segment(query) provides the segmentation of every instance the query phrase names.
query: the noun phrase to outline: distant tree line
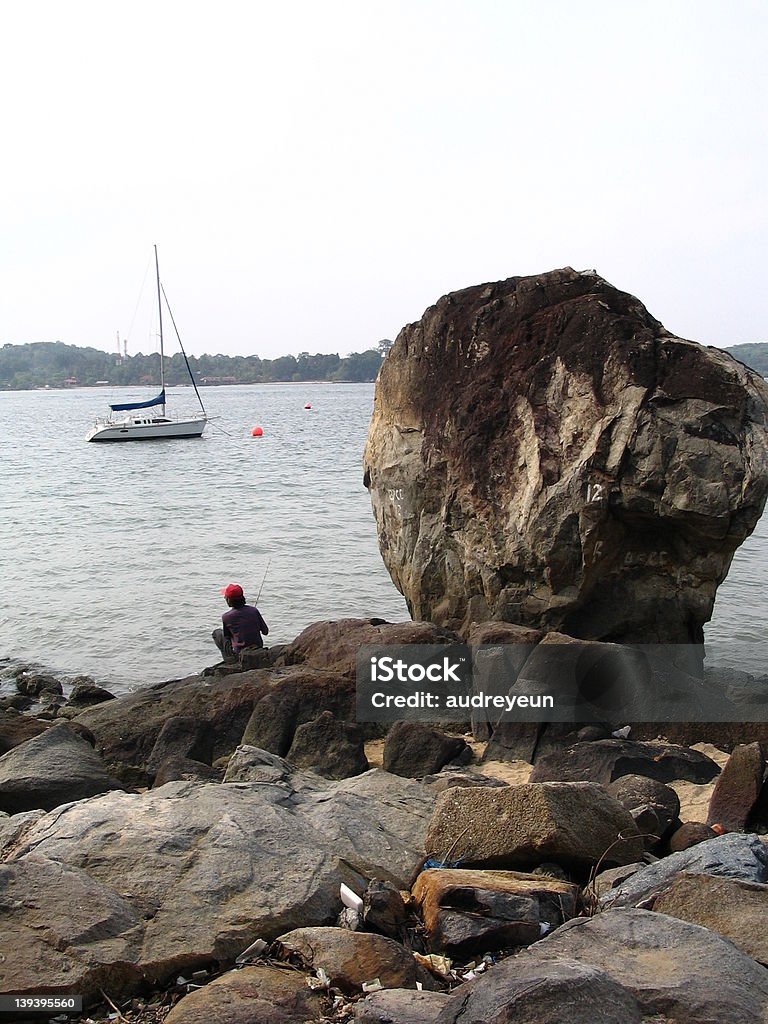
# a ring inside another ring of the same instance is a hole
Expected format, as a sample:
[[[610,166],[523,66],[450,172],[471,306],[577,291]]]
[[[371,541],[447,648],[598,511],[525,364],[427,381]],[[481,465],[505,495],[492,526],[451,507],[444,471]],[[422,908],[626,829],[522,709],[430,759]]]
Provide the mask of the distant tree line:
[[[735,358],[741,361],[764,377],[768,377],[768,343],[746,343],[730,347],[725,350]]]
[[[0,390],[22,390],[42,387],[91,386],[101,382],[116,386],[159,384],[159,353],[145,355],[141,353],[125,357],[88,347],[80,347],[59,342],[40,342],[20,345],[6,344],[0,348]],[[304,352],[271,360],[253,356],[204,355],[199,357],[189,356],[189,363],[197,383],[206,385],[320,380],[362,382],[375,380],[383,358],[392,343],[387,338],[372,349],[342,358],[337,354],[314,354]],[[165,359],[165,379],[167,385],[190,383],[181,352]]]

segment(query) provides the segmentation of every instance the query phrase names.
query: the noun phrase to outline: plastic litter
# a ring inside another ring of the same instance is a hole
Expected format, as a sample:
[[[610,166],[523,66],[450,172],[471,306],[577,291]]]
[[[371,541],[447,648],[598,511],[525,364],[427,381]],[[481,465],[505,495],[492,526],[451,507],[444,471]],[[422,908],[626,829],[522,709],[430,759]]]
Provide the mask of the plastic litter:
[[[359,896],[345,884],[343,882],[340,886],[340,898],[345,907],[360,913],[363,908],[363,899]]]
[[[313,990],[330,988],[331,980],[326,971],[321,967],[316,969],[316,977],[307,977],[307,985]]]
[[[622,739],[626,739],[630,736],[631,730],[631,726],[624,726],[612,732],[611,735],[615,738]]]
[[[261,938],[256,940],[241,953],[235,960],[235,964],[239,965],[245,962],[249,959],[260,956],[268,947],[268,943]]]
[[[425,955],[414,952],[413,955],[418,962],[429,970],[444,977],[450,977],[452,965],[452,961],[447,957],[435,954],[429,954]]]
[[[383,990],[384,987],[379,978],[376,978],[371,981],[362,984],[362,991],[366,993],[371,993]]]

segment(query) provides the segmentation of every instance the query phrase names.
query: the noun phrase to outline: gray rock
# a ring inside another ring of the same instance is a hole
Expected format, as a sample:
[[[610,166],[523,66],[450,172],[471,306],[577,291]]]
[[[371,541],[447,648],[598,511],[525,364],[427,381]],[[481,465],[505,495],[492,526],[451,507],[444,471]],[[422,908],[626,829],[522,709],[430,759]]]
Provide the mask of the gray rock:
[[[465,757],[472,752],[464,739],[458,736],[452,736],[439,729],[417,722],[400,721],[394,724],[386,736],[383,754],[384,769],[398,775],[414,778],[426,776],[437,772],[450,763]]]
[[[338,779],[354,776],[368,770],[369,764],[365,754],[363,730],[356,724],[335,719],[331,712],[325,711],[314,720],[299,726],[295,731],[292,744],[286,757],[289,762],[299,768],[312,770],[327,778]]]
[[[273,671],[271,684],[266,692],[258,699],[242,734],[241,743],[271,751],[283,757],[287,756],[299,726],[313,721],[326,710],[339,720],[351,721],[355,718],[356,694],[354,679],[313,669],[292,668]],[[282,670],[283,676],[277,675]]]
[[[124,788],[107,771],[102,761],[87,741],[68,725],[60,724],[14,748],[0,758],[0,809],[12,813],[39,808],[51,809],[68,802],[79,800],[112,790]]]
[[[158,735],[147,762],[147,773],[154,776],[162,763],[172,758],[184,758],[210,765],[213,757],[213,735],[208,723],[191,716],[175,716],[166,720]]]
[[[568,922],[534,948],[533,954],[544,970],[559,967],[564,961],[604,972],[638,1001],[645,1019],[657,1013],[664,1020],[694,1024],[710,1024],[723,1020],[739,1024],[756,1024],[768,1021],[768,971],[728,941],[706,929],[665,915],[642,910],[610,910],[589,919],[581,918]]]
[[[15,710],[5,710],[0,713],[0,755],[7,753],[8,751],[45,731],[51,727],[51,723],[20,714]]]
[[[61,682],[54,677],[43,673],[23,671],[16,676],[16,686],[19,693],[32,697],[38,697],[46,692],[59,695],[63,694],[63,687]]]
[[[229,759],[224,778],[225,783],[243,782],[266,783],[282,783],[289,784],[293,769],[285,760],[274,754],[256,747],[243,744],[238,747]]]
[[[459,988],[449,997],[434,1024],[573,1024],[641,1024],[642,1015],[638,1003],[630,992],[607,972],[569,958],[542,962],[533,953],[524,952],[491,968],[477,980]]]
[[[648,804],[664,807],[670,822],[677,818],[680,812],[680,800],[675,790],[661,782],[642,775],[629,775],[622,776],[615,781],[606,786],[607,792],[616,799],[628,810]]]
[[[382,553],[394,583],[406,597],[412,617],[463,630],[472,622],[497,619],[599,639],[676,644],[699,643],[734,552],[760,519],[768,489],[768,391],[761,377],[723,352],[672,336],[633,296],[615,289],[597,274],[566,269],[474,286],[445,296],[400,333],[379,373],[364,462]]]
[[[223,769],[214,768],[207,764],[189,758],[172,756],[162,761],[156,771],[152,788],[158,788],[170,782],[179,781],[221,782],[224,774]]]
[[[655,895],[682,871],[702,873],[757,882],[768,882],[768,848],[758,836],[731,833],[708,840],[683,851],[678,852],[644,867],[603,897],[603,905],[615,908],[636,906]]]
[[[143,794],[114,793],[72,804],[42,816],[17,839],[10,854],[13,870],[24,871],[32,854],[79,873],[105,894],[97,900],[82,899],[77,917],[76,936],[105,935],[85,961],[83,984],[100,984],[113,974],[122,978],[125,959],[151,983],[160,983],[174,973],[212,961],[230,962],[258,937],[269,939],[294,928],[334,921],[340,910],[339,886],[343,881],[360,891],[368,877],[389,879],[402,889],[422,858],[421,844],[434,800],[420,784],[375,770],[355,778],[332,784],[314,775],[289,775],[280,782],[213,784],[174,782]],[[13,964],[25,962],[24,990],[70,991],[44,970],[54,959],[66,964],[75,935],[37,928],[34,923],[71,912],[65,892],[40,885],[15,902],[14,918],[4,928],[4,941],[19,954]],[[104,902],[113,899],[126,902],[138,917],[121,929],[100,931]],[[9,965],[0,963],[0,991],[22,983],[16,973],[2,975]],[[81,899],[75,888],[70,899]]]
[[[625,775],[639,775],[664,783],[676,780],[683,780],[701,784],[709,782],[719,774],[720,769],[715,761],[699,751],[672,744],[612,739],[573,744],[537,760],[530,778],[531,782],[558,781],[591,781],[607,785]]]
[[[0,912],[3,918],[3,955],[0,961],[0,987],[2,991],[65,993],[75,991],[90,1000],[98,996],[102,985],[108,980],[113,999],[125,995],[140,982],[141,939],[147,907],[133,893],[119,894],[107,883],[98,881],[81,868],[60,863],[32,850],[22,859],[0,864]]]
[[[731,832],[744,830],[760,794],[766,769],[765,757],[759,742],[735,747],[715,785],[708,808],[707,824],[719,824]]]
[[[333,985],[348,993],[360,992],[363,985],[377,978],[385,988],[416,988],[416,981],[432,985],[427,972],[419,968],[412,954],[396,941],[381,935],[332,927],[308,927],[296,929],[279,936],[279,940],[287,950],[298,953],[306,964],[314,970],[324,968]]]
[[[206,723],[213,737],[213,758],[231,754],[238,744],[257,700],[268,688],[271,676],[267,670],[237,674],[234,679],[205,679],[195,676],[141,689],[85,710],[76,720],[89,728],[96,738],[97,748],[112,771],[136,785],[147,785],[150,779],[146,771],[146,765],[165,722],[174,717],[189,716]]]

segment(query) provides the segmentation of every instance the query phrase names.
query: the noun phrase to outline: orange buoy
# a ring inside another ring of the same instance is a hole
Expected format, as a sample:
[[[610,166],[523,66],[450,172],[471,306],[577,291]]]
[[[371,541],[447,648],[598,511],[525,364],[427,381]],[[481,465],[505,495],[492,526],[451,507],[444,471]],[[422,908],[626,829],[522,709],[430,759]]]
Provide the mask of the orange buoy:
[[[263,428],[259,425],[257,425],[252,428],[251,435],[254,437],[263,437]]]
[[[312,408],[311,403],[307,402],[304,407],[305,410],[308,410]]]

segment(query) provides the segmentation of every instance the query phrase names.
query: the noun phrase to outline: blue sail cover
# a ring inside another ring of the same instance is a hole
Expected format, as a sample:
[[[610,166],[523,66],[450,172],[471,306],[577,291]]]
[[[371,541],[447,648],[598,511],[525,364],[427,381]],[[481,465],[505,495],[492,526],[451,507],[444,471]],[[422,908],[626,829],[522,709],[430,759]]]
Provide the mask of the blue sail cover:
[[[150,400],[143,402],[119,404],[110,405],[111,411],[128,411],[149,408],[156,406],[165,404],[165,390],[162,390],[158,396]]]

